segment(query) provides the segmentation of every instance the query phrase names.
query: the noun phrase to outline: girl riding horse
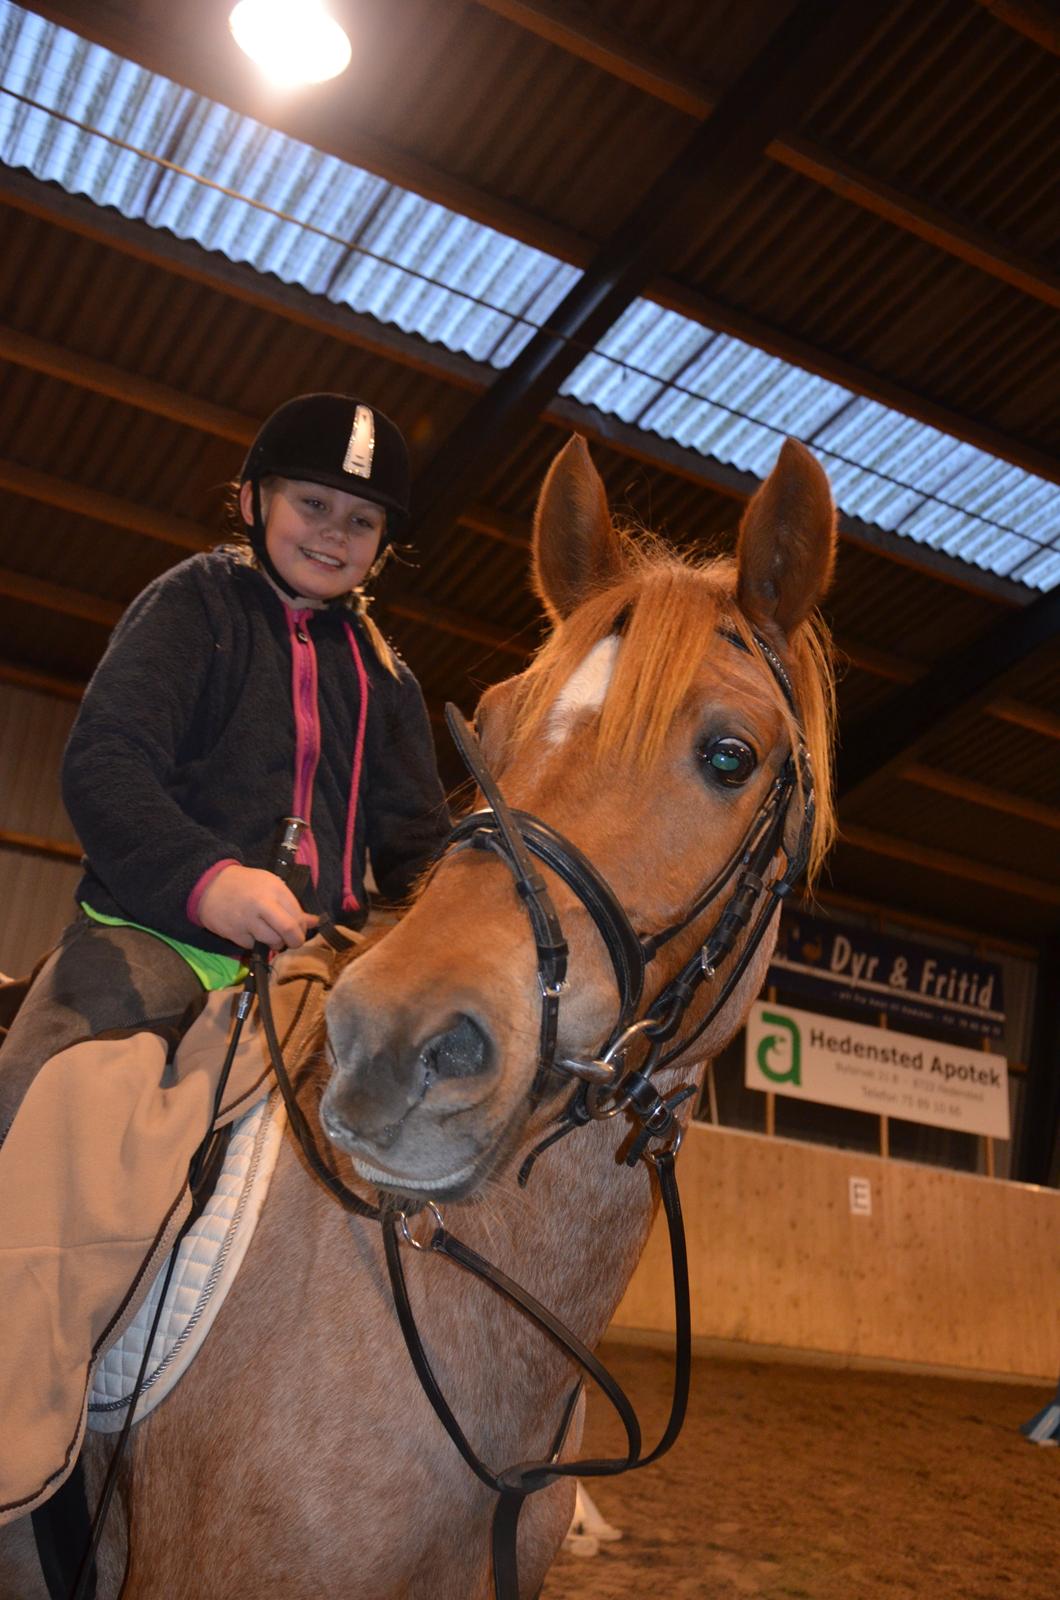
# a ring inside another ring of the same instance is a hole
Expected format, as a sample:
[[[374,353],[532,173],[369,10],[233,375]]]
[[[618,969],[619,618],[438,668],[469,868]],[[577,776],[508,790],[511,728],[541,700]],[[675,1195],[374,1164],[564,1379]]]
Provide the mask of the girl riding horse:
[[[285,403],[261,428],[243,464],[238,494],[240,533],[234,544],[189,558],[154,581],[126,611],[84,696],[63,762],[63,797],[86,854],[76,916],[39,973],[0,1053],[0,1140],[27,1101],[44,1093],[49,1063],[87,1042],[148,1032],[177,1038],[201,1008],[205,992],[240,982],[244,953],[257,942],[271,949],[300,946],[318,921],[360,926],[367,916],[366,857],[383,897],[400,901],[444,838],[450,825],[420,686],[369,619],[363,585],[379,568],[409,519],[410,474],[406,443],[395,424],[368,403],[338,394],[312,394]],[[0,1459],[0,1507],[32,1509],[42,1527],[70,1465],[65,1439],[57,1457]],[[31,1387],[44,1416],[55,1364],[69,1358],[66,1350],[23,1347],[16,1331],[10,1360],[0,1363],[0,1414],[10,1416],[8,1386]],[[280,820],[293,811],[309,823],[299,846],[298,894],[268,869]],[[123,1175],[128,1211],[113,1215],[114,1228],[143,1233],[134,1171]],[[80,1552],[68,1562],[66,1539],[49,1580],[54,1594],[68,1595]],[[86,1527],[83,1490],[76,1481],[58,1508]],[[53,1285],[70,1303],[69,1284]]]

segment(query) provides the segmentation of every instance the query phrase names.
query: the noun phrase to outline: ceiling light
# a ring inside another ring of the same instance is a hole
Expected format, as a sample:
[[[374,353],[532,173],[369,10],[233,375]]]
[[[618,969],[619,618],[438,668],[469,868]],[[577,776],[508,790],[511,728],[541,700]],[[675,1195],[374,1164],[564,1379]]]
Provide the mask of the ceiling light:
[[[343,72],[351,59],[351,47],[347,35],[319,0],[240,0],[229,16],[229,27],[238,45],[271,80],[286,87],[324,81]]]

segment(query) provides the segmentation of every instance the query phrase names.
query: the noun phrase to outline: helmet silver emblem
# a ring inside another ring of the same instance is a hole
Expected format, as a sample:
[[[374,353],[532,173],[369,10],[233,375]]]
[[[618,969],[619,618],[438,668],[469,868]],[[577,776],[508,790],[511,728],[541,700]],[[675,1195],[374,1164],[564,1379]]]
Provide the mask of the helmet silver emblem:
[[[371,477],[375,443],[374,413],[369,406],[357,405],[342,467],[345,473],[367,479]]]

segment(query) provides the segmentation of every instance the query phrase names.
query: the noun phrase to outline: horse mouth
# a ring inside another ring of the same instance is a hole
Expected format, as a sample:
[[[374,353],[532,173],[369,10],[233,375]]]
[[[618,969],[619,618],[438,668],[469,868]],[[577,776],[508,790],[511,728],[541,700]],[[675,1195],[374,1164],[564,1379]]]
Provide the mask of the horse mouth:
[[[466,1198],[482,1185],[506,1156],[513,1142],[515,1118],[500,1134],[481,1143],[468,1140],[464,1147],[469,1156],[461,1164],[439,1175],[432,1174],[430,1159],[415,1160],[413,1151],[406,1152],[406,1159],[391,1166],[380,1165],[380,1151],[347,1123],[341,1112],[324,1103],[321,1109],[321,1123],[330,1140],[347,1154],[359,1178],[382,1191],[408,1197],[453,1200]]]
[[[450,1199],[466,1193],[465,1186],[476,1178],[478,1163],[472,1162],[445,1177],[432,1179],[417,1175],[388,1172],[371,1165],[359,1157],[351,1155],[351,1161],[360,1178],[378,1188],[406,1195],[411,1193],[435,1196]]]

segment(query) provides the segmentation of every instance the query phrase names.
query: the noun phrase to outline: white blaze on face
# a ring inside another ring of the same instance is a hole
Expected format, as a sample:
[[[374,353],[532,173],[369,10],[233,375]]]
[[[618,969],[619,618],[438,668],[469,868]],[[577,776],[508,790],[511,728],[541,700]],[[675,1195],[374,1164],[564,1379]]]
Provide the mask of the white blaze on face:
[[[619,635],[611,635],[599,642],[572,675],[556,700],[549,717],[546,736],[551,743],[558,744],[564,741],[575,719],[584,712],[597,711],[602,707],[609,687],[620,642]]]

